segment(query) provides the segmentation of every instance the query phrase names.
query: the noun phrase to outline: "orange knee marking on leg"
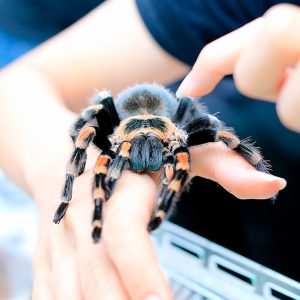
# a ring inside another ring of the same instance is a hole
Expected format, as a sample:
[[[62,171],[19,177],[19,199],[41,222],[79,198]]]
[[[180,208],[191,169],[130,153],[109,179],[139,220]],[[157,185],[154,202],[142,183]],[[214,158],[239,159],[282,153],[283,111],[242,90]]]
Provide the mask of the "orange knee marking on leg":
[[[189,157],[187,153],[185,152],[180,152],[182,153],[178,153],[176,156],[176,157],[178,161],[178,162],[187,163],[189,162]]]
[[[183,153],[179,153],[176,155],[177,161],[176,166],[176,170],[180,170],[178,169],[185,170],[189,170],[189,155],[185,152],[181,152]]]
[[[220,131],[217,136],[217,140],[218,139],[221,137],[223,137],[228,139],[231,141],[228,143],[228,147],[231,149],[235,149],[240,143],[240,141],[238,137],[231,133],[226,131]]]
[[[108,161],[110,158],[110,157],[105,155],[101,155],[97,160],[96,164],[96,168],[97,166],[106,165]]]
[[[229,132],[225,131],[219,131],[218,134],[218,136],[220,136],[231,139],[237,139],[237,137],[233,134]]]
[[[88,138],[91,134],[95,134],[95,129],[92,127],[88,127],[84,129],[79,135],[78,140],[81,141],[82,141]]]
[[[101,155],[97,160],[95,167],[95,173],[98,174],[102,173],[103,174],[107,174],[107,168],[108,162],[111,158],[109,156],[105,155]]]
[[[95,174],[107,174],[108,169],[106,165],[98,165],[100,166],[96,166],[95,169]]]
[[[128,142],[124,142],[121,147],[121,151],[120,151],[119,155],[123,157],[127,157],[128,159],[129,155],[129,151],[131,147],[131,144]]]
[[[75,146],[79,148],[85,148],[87,146],[86,143],[87,138],[91,135],[95,135],[95,129],[91,127],[86,127],[88,128],[83,129],[80,133],[77,139],[76,140]]]
[[[122,145],[122,151],[128,152],[130,150],[131,146],[132,145],[128,142],[124,142]]]

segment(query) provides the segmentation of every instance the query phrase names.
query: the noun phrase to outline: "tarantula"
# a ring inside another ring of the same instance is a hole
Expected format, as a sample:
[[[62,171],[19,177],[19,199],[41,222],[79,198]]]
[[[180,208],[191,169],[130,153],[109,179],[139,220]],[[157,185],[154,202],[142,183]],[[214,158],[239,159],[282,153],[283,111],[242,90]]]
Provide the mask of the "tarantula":
[[[65,183],[63,189],[61,202],[54,216],[54,222],[58,224],[65,214],[72,196],[73,183],[75,178],[83,173],[87,157],[86,149],[92,143],[98,148],[100,153],[94,169],[94,181],[92,192],[94,203],[93,225],[92,238],[96,242],[100,239],[102,224],[102,204],[110,198],[115,185],[123,170],[129,169],[137,173],[162,171],[161,187],[159,191],[157,203],[148,226],[149,231],[156,229],[169,214],[189,179],[189,172],[191,164],[188,147],[205,143],[221,141],[231,149],[237,152],[248,162],[258,170],[268,173],[268,165],[256,147],[247,140],[241,140],[215,116],[207,113],[204,107],[199,102],[186,97],[179,100],[168,90],[158,84],[142,84],[126,89],[114,103],[110,92],[106,91],[99,92],[92,100],[92,105],[83,110],[76,122],[71,126],[70,135],[74,143],[75,148],[67,167]]]

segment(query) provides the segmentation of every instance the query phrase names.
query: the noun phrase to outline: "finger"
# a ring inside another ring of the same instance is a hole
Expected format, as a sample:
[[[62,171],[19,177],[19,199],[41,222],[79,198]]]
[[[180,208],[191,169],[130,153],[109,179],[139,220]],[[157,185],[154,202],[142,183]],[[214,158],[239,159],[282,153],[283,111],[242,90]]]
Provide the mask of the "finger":
[[[288,78],[282,88],[279,95],[277,106],[277,112],[280,119],[283,124],[287,127],[297,132],[300,132],[300,101],[299,97],[300,93],[300,84],[299,86],[300,78],[300,67],[299,62],[294,70],[290,74]]]
[[[105,217],[103,229],[103,240],[106,250],[114,264],[118,270],[131,299],[146,299],[152,295],[156,295],[157,299],[171,299],[171,294],[166,280],[159,267],[151,241],[150,236],[146,229],[155,203],[157,189],[155,183],[147,176],[143,176],[129,172],[124,172],[116,187],[114,194],[108,202],[105,208]]]
[[[34,300],[38,300],[42,299],[47,300],[51,300],[53,299],[51,290],[50,286],[51,276],[51,272],[48,270],[39,269],[34,271],[34,278],[32,294],[32,299]]]
[[[77,300],[84,299],[81,291],[79,278],[77,264],[77,259],[73,239],[73,235],[68,234],[68,229],[66,228],[64,222],[58,226],[52,225],[52,232],[50,236],[51,240],[51,256],[52,266],[51,287],[54,299],[59,300],[63,300],[71,299]]]
[[[39,227],[39,231],[37,243],[34,251],[32,263],[33,274],[34,278],[32,292],[32,299],[35,300],[43,299],[48,300],[53,299],[52,295],[51,286],[51,265],[49,251],[49,241],[46,237],[48,236],[48,231],[49,229],[48,224],[42,223]],[[44,216],[41,214],[41,218]]]
[[[78,258],[80,271],[81,285],[86,299],[91,300],[100,298],[110,300],[118,299],[123,300],[129,300],[126,290],[113,264],[107,255],[101,243],[99,245],[95,245],[89,235],[89,241],[85,240],[85,245],[91,244],[88,246],[80,247],[78,250]],[[88,249],[93,247],[95,249]]]
[[[81,284],[85,297],[84,299],[92,300],[101,298],[102,299],[113,300],[117,299],[124,300],[129,300],[126,290],[113,264],[104,249],[102,241],[100,244],[94,244],[90,233],[89,235],[86,230],[79,233],[78,230],[76,234],[77,240],[78,262],[80,273]],[[91,232],[91,227],[89,227],[89,233]]]
[[[81,288],[84,295],[84,299],[91,300],[100,298],[110,300],[120,299],[121,300],[127,300],[129,299],[121,281],[112,263],[105,252],[102,243],[98,244],[94,243],[91,236],[92,230],[91,221],[92,217],[93,205],[92,199],[88,191],[91,187],[89,175],[90,174],[86,173],[79,178],[78,177],[77,185],[74,190],[74,194],[76,195],[76,199],[73,199],[72,206],[68,212],[68,218],[67,222],[74,233],[75,244],[77,255],[77,261]]]
[[[112,300],[116,299],[125,300],[129,300],[126,290],[119,276],[115,267],[105,252],[102,246],[94,252],[89,251],[89,257],[82,257],[84,251],[79,250],[78,257],[80,261],[79,266],[80,264],[81,284],[84,291],[85,299],[89,300],[103,298],[103,299]],[[94,247],[98,247],[95,244]]]
[[[221,143],[210,143],[196,147],[192,147],[190,151],[192,156],[192,175],[196,175],[216,181],[228,191],[240,199],[265,199],[270,198],[278,193],[278,191],[284,188],[286,184],[286,180],[272,175],[257,171],[238,154]]]
[[[254,37],[261,28],[263,19],[259,18],[246,25],[214,41],[203,48],[199,55],[197,60],[194,65],[192,70],[181,84],[176,94],[178,98],[182,98],[183,96],[196,97],[202,96],[211,92],[214,88],[221,80],[225,76],[233,73],[235,65],[241,53],[246,46]]]
[[[276,100],[280,90],[284,81],[285,73],[287,68],[293,65],[298,61],[300,53],[300,33],[295,29],[300,27],[300,9],[294,5],[282,4],[273,7],[265,14],[263,26],[253,41],[247,46],[238,59],[234,73],[235,82],[239,90],[244,94],[250,97],[254,98],[270,100]]]

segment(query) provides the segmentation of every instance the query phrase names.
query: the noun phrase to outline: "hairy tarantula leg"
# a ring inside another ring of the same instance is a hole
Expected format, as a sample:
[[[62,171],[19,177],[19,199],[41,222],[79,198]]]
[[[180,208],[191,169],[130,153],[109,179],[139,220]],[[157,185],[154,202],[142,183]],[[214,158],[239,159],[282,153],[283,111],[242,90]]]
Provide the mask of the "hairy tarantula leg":
[[[207,113],[207,108],[201,103],[199,98],[197,99],[192,99],[188,97],[185,97],[180,100],[177,111],[171,121],[176,124],[180,128],[191,125],[191,128],[195,129],[195,126],[199,125],[206,128],[210,127],[219,129],[224,125],[218,118],[211,114]]]
[[[161,209],[162,204],[164,199],[166,202],[166,198],[165,196],[167,189],[168,191],[168,186],[173,179],[175,174],[175,169],[174,158],[172,154],[168,153],[169,154],[165,156],[163,165],[163,169],[161,179],[161,185],[159,191],[158,199],[149,223],[148,228],[149,231],[156,229],[162,222],[164,218],[164,213],[162,212],[158,213]],[[167,209],[169,204],[167,202]]]
[[[72,193],[73,185],[75,177],[81,175],[84,170],[87,158],[86,149],[95,136],[96,132],[94,127],[86,127],[81,130],[77,138],[75,144],[75,149],[68,164],[67,169],[66,179],[62,194],[62,199],[61,203],[55,213],[53,222],[58,224],[65,214],[68,207],[69,202],[72,198]]]
[[[176,113],[172,119],[172,122],[177,124],[181,124],[184,120],[185,119],[187,114],[192,110],[193,102],[190,98],[186,97],[185,97],[180,100]]]
[[[159,194],[156,206],[160,205],[162,199],[162,195],[167,187],[168,185],[174,177],[175,173],[175,159],[173,155],[173,154],[168,151],[168,153],[164,156],[163,165],[163,170],[161,176],[161,184],[159,192]]]
[[[71,126],[70,131],[70,135],[75,142],[76,137],[82,128],[89,122],[93,121],[94,119],[97,120],[99,126],[98,130],[101,130],[101,135],[97,135],[100,139],[95,141],[98,147],[102,149],[103,139],[104,139],[104,147],[109,143],[107,139],[102,137],[101,141],[101,136],[105,136],[106,137],[113,132],[114,128],[119,125],[120,121],[118,114],[116,110],[112,96],[109,91],[100,91],[91,100],[92,104],[84,110],[81,113],[79,117],[75,123]]]
[[[196,118],[187,124],[184,129],[188,134],[188,146],[192,146],[210,142],[216,142],[221,141],[228,147],[233,150],[237,152],[247,161],[258,170],[263,172],[268,173],[270,167],[268,163],[264,160],[258,148],[256,147],[247,140],[239,140],[239,138],[231,132],[225,129],[222,123],[215,117],[206,113],[202,118]]]
[[[183,188],[186,183],[188,178],[188,174],[190,170],[190,157],[189,152],[187,147],[178,147],[174,152],[176,165],[175,163],[175,175],[166,187],[162,190],[160,203],[156,209],[150,222],[149,221],[148,230],[150,231],[154,230],[159,227],[162,222],[171,212],[174,207],[174,202],[177,200],[181,193]]]
[[[246,160],[259,171],[261,171],[267,173],[269,172],[270,166],[263,158],[258,148],[253,145],[250,141],[246,139],[244,140],[240,140],[233,134],[229,132],[225,131],[219,131],[217,134],[216,140],[221,141],[225,144],[231,149],[232,149],[237,152]]]
[[[93,120],[99,112],[100,111],[103,109],[103,105],[101,104],[96,104],[88,107],[84,110],[81,113],[78,119],[74,122],[70,128],[70,129],[69,133],[74,142],[76,142],[76,138],[79,133],[84,126],[89,122]]]
[[[105,150],[99,156],[96,163],[95,168],[95,175],[93,189],[93,193],[92,193],[94,201],[94,206],[95,204],[92,223],[93,226],[92,237],[95,243],[99,241],[101,235],[102,225],[102,206],[106,199],[105,194],[106,185],[105,183],[105,179],[108,172],[108,169],[112,161],[114,154],[111,150]]]
[[[129,161],[130,155],[131,143],[127,142],[122,142],[122,143],[119,147],[117,153],[118,153],[116,157],[109,168],[107,177],[106,182],[106,188],[105,193],[106,199],[109,199],[111,195],[115,185],[117,181],[120,177],[123,170],[129,169]]]
[[[244,159],[248,162],[257,170],[265,173],[269,173],[270,167],[268,163],[263,157],[260,152],[258,148],[253,145],[249,140],[250,139],[239,140],[239,138],[233,134],[227,131],[218,131],[216,137],[216,141],[222,141],[226,146],[240,154]],[[277,194],[271,198],[271,202],[275,202],[277,198]]]
[[[187,124],[184,129],[188,134],[188,138],[187,143],[189,147],[205,143],[222,141],[226,146],[238,153],[257,170],[265,173],[269,173],[270,166],[266,160],[264,160],[258,148],[253,145],[248,139],[241,140],[228,129],[214,116],[206,114],[202,117],[196,118]],[[276,201],[276,195],[271,198],[271,201]]]

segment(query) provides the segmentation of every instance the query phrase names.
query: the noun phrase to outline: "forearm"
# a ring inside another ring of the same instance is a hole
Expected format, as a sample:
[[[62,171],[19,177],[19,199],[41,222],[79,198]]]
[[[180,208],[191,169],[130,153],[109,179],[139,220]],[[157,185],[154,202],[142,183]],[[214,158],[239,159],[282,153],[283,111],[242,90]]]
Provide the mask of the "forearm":
[[[67,135],[72,116],[64,107],[61,103],[61,95],[56,87],[41,73],[28,65],[20,63],[16,63],[0,73],[0,153],[0,166],[6,173],[10,177],[25,190],[30,191],[32,187],[28,183],[30,178],[34,176],[34,173],[47,164],[47,156],[50,164],[54,157],[62,157],[64,152],[69,150],[65,149],[68,139]]]
[[[137,10],[134,0],[112,0],[106,2],[63,32],[36,49],[26,59],[45,73],[57,86],[64,97],[65,103],[73,110],[78,110],[87,104],[87,100],[95,89],[109,89],[115,94],[126,87],[139,82],[148,82],[169,83],[185,75],[188,71],[188,67],[163,50],[154,40],[146,28]]]

